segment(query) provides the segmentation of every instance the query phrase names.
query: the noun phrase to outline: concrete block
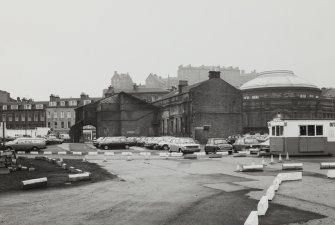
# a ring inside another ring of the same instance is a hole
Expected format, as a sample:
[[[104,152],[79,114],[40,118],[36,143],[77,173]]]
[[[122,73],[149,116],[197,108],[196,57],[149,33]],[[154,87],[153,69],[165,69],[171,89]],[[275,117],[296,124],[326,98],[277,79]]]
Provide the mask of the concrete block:
[[[243,172],[254,171],[263,171],[264,167],[263,165],[242,165],[241,167],[241,171]]]
[[[31,151],[30,154],[33,155],[38,155],[38,151]]]
[[[193,154],[186,154],[185,156],[184,154],[184,159],[193,159],[191,160],[197,159],[197,155]]]
[[[104,155],[107,156],[114,156],[115,155],[114,152],[105,152]]]
[[[275,178],[272,185],[274,186],[274,190],[277,191],[279,190],[280,183],[278,178]]]
[[[302,172],[294,172],[292,173],[280,173],[280,177],[281,177],[283,182],[286,181],[291,181],[302,180]]]
[[[152,154],[149,152],[140,152],[139,155],[142,156],[150,156]]]
[[[34,179],[22,181],[21,186],[22,184],[22,189],[28,189],[37,188],[46,187],[47,185],[47,178],[45,177],[42,178]]]
[[[67,155],[67,152],[65,151],[60,151],[59,150],[58,155]]]
[[[80,156],[84,153],[80,152],[72,152],[72,155],[80,155]]]
[[[320,165],[320,169],[335,169],[335,162],[321,162]]]
[[[303,168],[303,163],[284,163],[282,166],[282,170],[302,170]]]
[[[335,170],[328,170],[327,173],[327,178],[335,178]]]
[[[89,157],[90,156],[94,156],[93,155],[95,156],[98,155],[98,152],[88,152]]]
[[[256,211],[252,211],[249,215],[247,219],[244,224],[245,225],[258,225],[258,212]]]
[[[46,155],[52,155],[52,152],[50,151],[44,151],[43,154]]]
[[[71,174],[67,175],[69,176],[69,181],[72,182],[80,181],[89,180],[91,179],[91,174],[87,172],[83,173],[77,174]]]
[[[24,155],[25,153],[25,151],[18,151],[17,154],[20,155]]]
[[[195,152],[194,154],[198,156],[206,156],[206,153],[204,152]]]
[[[220,158],[224,157],[220,154],[209,154],[209,156],[207,157],[212,158]]]
[[[169,155],[169,153],[159,153],[159,156],[162,157],[168,157]]]
[[[62,168],[66,170],[67,168],[68,170],[68,168],[67,164],[63,163],[62,166]]]
[[[132,156],[132,152],[122,152],[121,155],[124,156]]]
[[[266,194],[267,197],[269,201],[270,199],[270,201],[273,200],[273,199],[275,195],[275,189],[273,185],[272,185],[267,189]]]
[[[171,154],[170,152],[170,156],[173,157],[182,157],[183,155],[183,153],[172,152]]]
[[[267,211],[269,206],[268,201],[268,200],[267,196],[263,196],[260,200],[257,207],[258,215],[259,216],[263,216],[265,215]]]

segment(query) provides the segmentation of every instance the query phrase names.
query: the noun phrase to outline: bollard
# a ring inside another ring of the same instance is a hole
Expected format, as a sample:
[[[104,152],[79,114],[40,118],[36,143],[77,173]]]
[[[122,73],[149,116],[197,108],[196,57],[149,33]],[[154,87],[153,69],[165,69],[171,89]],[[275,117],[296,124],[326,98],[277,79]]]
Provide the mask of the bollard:
[[[303,168],[303,163],[284,163],[282,166],[282,170],[302,170]]]
[[[321,162],[320,165],[320,169],[335,169],[335,162]]]
[[[82,152],[72,152],[72,155],[80,155],[78,156],[82,155]]]
[[[260,200],[257,207],[258,215],[259,216],[264,216],[266,213],[268,209],[268,200],[267,196],[263,196]]]
[[[296,172],[292,173],[281,173],[276,176],[280,175],[279,176],[281,177],[282,181],[291,181],[302,180],[302,172]]]
[[[67,175],[69,176],[69,181],[72,182],[80,181],[89,180],[91,179],[91,174],[87,172],[83,173],[77,174],[71,174]]]
[[[249,215],[247,219],[244,224],[245,225],[258,225],[258,212],[256,211],[252,211]]]
[[[241,167],[241,171],[243,172],[254,171],[263,171],[264,167],[263,165],[242,165]]]
[[[275,190],[273,185],[271,185],[267,190],[266,195],[268,199],[268,200],[272,201],[275,195]]]
[[[327,174],[327,178],[335,178],[335,170],[328,170]]]

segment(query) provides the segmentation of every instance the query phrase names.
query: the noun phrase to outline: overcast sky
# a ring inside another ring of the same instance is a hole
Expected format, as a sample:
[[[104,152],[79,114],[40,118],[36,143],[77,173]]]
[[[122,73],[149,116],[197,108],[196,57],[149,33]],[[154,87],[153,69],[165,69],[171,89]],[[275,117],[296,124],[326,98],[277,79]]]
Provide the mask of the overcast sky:
[[[163,76],[176,76],[179,64],[191,64],[196,66],[205,65],[237,66],[247,71],[255,69],[259,71],[278,69],[291,69],[298,75],[321,87],[335,86],[335,1],[317,0],[247,0],[243,1],[201,0],[135,0],[131,1],[75,0],[28,0],[0,0],[0,89],[10,92],[12,97],[28,97],[37,100],[48,100],[51,93],[66,97],[78,97],[82,91],[93,97],[100,97],[104,88],[108,87],[114,71],[129,72],[136,83],[143,83],[150,72]]]

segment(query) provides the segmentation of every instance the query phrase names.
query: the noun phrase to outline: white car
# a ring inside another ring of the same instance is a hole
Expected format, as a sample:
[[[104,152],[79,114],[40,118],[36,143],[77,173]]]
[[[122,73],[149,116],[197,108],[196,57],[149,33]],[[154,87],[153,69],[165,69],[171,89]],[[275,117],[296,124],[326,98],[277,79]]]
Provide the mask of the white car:
[[[194,139],[190,138],[173,138],[170,143],[170,147],[169,152],[174,152],[189,153],[200,152],[200,145],[195,142]]]
[[[158,142],[157,147],[157,149],[168,150],[170,149],[170,143],[172,139],[173,141],[174,137],[166,136],[165,136],[163,137],[162,138],[160,142]]]

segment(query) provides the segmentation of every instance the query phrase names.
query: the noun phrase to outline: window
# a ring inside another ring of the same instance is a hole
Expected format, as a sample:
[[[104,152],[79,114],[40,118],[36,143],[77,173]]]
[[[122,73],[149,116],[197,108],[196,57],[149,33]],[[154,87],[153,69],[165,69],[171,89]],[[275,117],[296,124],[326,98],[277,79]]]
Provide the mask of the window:
[[[57,102],[49,102],[49,106],[53,107],[56,106],[57,106]]]
[[[61,128],[64,128],[64,122],[61,122]]]
[[[283,136],[283,132],[284,126],[279,126],[280,125],[276,126],[273,126],[272,129],[272,136]]]
[[[12,120],[12,114],[9,114],[8,117],[8,121],[11,122]]]
[[[39,117],[38,113],[34,113],[34,121],[38,121],[39,120],[38,116]]]
[[[302,98],[306,98],[306,94],[300,94],[299,97]]]
[[[67,118],[71,118],[71,112],[69,110],[67,113]]]
[[[28,113],[27,116],[27,120],[30,121],[32,120],[32,116],[31,113]]]
[[[47,128],[48,126],[50,129],[51,123],[49,121],[47,124]]]
[[[15,120],[16,122],[19,121],[19,114],[16,113],[15,116]]]
[[[38,104],[34,107],[36,107],[36,109],[43,109],[43,107],[44,109],[43,104]]]
[[[77,101],[75,100],[71,100],[70,102],[69,100],[69,105],[72,106],[77,106]]]
[[[256,96],[252,96],[252,99],[259,99],[259,96],[255,95]]]
[[[18,105],[11,105],[11,109],[13,110],[17,110],[18,109]]]
[[[49,111],[47,111],[47,118],[51,118],[51,112]]]
[[[31,104],[25,104],[24,107],[24,109],[29,110],[32,108]]]
[[[60,104],[61,106],[65,106],[65,101],[61,101]]]
[[[62,110],[60,116],[62,118],[64,118],[64,112]]]
[[[317,125],[316,128],[316,135],[323,135],[323,126],[321,125]]]
[[[54,118],[58,118],[57,112],[54,112]]]
[[[3,110],[7,110],[7,105],[4,105],[2,106]]]
[[[301,125],[300,128],[300,136],[322,136],[323,134],[323,126],[321,125]]]
[[[57,122],[54,122],[54,128],[57,128],[58,124]]]
[[[24,112],[23,114],[22,112],[21,117],[21,121],[25,121],[25,117],[26,117]]]
[[[84,105],[90,104],[91,102],[91,100],[84,100]]]
[[[71,126],[71,121],[68,121],[68,128],[72,127]]]
[[[45,120],[45,116],[43,112],[41,112],[40,115],[40,121],[44,121]]]
[[[2,114],[2,121],[5,122],[6,120],[6,114]]]

